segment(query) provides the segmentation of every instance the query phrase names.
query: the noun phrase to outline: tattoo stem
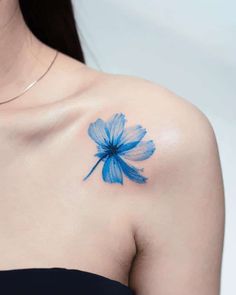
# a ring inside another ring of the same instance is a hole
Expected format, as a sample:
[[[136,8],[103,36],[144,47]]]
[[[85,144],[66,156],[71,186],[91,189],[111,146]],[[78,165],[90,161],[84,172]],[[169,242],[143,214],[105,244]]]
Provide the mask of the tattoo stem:
[[[98,165],[106,156],[106,155],[102,157],[96,162],[96,163],[91,170],[87,175],[87,176],[84,177],[83,180],[86,180],[93,172]]]

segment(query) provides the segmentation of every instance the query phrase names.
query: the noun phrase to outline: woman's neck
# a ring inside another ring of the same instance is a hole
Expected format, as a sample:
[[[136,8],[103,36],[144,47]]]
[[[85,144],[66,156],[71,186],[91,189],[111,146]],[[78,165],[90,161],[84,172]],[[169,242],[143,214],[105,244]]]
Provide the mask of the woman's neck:
[[[4,101],[15,95],[17,95],[43,72],[47,66],[54,53],[50,48],[37,39],[31,32],[25,23],[19,5],[18,0],[0,0],[0,102]]]

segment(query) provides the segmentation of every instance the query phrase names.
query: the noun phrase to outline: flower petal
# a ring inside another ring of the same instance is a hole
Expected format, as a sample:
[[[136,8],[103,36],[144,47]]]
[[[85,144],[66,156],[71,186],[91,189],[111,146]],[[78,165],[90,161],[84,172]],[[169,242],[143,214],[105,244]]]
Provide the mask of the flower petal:
[[[120,164],[116,159],[115,157],[108,157],[103,166],[102,174],[103,178],[104,181],[110,183],[118,183],[123,184],[123,178],[122,171],[120,165]]]
[[[150,141],[142,141],[137,144],[134,148],[124,152],[120,154],[125,158],[129,160],[137,161],[141,161],[146,159],[150,157],[154,152],[155,150],[155,146],[153,140],[148,140]]]
[[[88,133],[89,135],[97,144],[106,146],[108,142],[108,137],[105,129],[106,127],[106,125],[104,121],[100,119],[97,119],[95,122],[90,124],[88,129]]]
[[[147,177],[142,176],[139,172],[139,171],[143,171],[143,169],[139,169],[133,166],[129,165],[122,159],[118,156],[116,158],[119,163],[124,174],[131,180],[137,183],[145,183],[147,181]]]
[[[118,147],[118,152],[121,152],[132,149],[133,148],[140,142],[146,133],[147,132],[145,128],[144,128],[140,125],[135,125],[137,126],[130,127],[125,129],[124,132],[123,132],[118,144],[119,148]]]
[[[108,146],[101,145],[97,145],[97,153],[94,155],[100,158],[104,158],[107,154],[108,157],[109,151]]]
[[[115,114],[108,120],[106,124],[107,132],[111,144],[116,145],[120,138],[120,137],[124,130],[124,126],[126,121],[125,116],[125,115],[121,113],[116,113],[118,114]]]

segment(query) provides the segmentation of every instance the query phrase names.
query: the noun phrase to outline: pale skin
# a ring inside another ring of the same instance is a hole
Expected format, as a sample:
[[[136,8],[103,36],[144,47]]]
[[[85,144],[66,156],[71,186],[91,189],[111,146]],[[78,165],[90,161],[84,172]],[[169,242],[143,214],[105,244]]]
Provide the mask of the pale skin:
[[[22,97],[0,106],[0,261],[0,269],[14,269],[34,267],[63,267],[89,271],[118,281],[130,287],[139,295],[219,295],[225,219],[223,182],[217,145],[213,128],[204,114],[186,100],[159,85],[141,78],[105,73],[95,70],[61,53],[53,67],[43,79]],[[101,166],[97,167],[88,180],[82,180],[95,163],[96,146],[86,133],[89,124],[99,118],[107,120],[113,113],[124,112],[130,125],[139,123],[147,129],[146,139],[153,139],[157,148],[152,157],[136,166],[143,167],[148,180],[146,184],[137,184],[125,179],[124,185],[104,183],[101,177]],[[24,23],[16,0],[0,0],[0,101],[4,101],[15,95],[43,73],[55,55],[55,51],[35,38]]]

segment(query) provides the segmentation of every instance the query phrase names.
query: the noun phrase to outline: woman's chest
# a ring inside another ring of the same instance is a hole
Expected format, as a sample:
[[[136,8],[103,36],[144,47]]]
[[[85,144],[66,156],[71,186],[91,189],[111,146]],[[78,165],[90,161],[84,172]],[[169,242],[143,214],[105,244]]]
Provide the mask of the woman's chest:
[[[0,177],[1,181],[0,192],[0,241],[1,269],[8,268],[58,266],[88,270],[105,275],[114,274],[115,278],[125,281],[124,277],[128,272],[136,250],[132,230],[132,224],[130,216],[130,206],[123,196],[121,191],[117,193],[116,189],[103,185],[98,171],[97,177],[89,182],[84,183],[83,178],[87,172],[87,167],[92,164],[93,155],[89,155],[92,147],[87,143],[83,129],[71,124],[66,128],[45,132],[28,132],[22,136],[17,133],[12,140],[1,141],[0,168]]]

